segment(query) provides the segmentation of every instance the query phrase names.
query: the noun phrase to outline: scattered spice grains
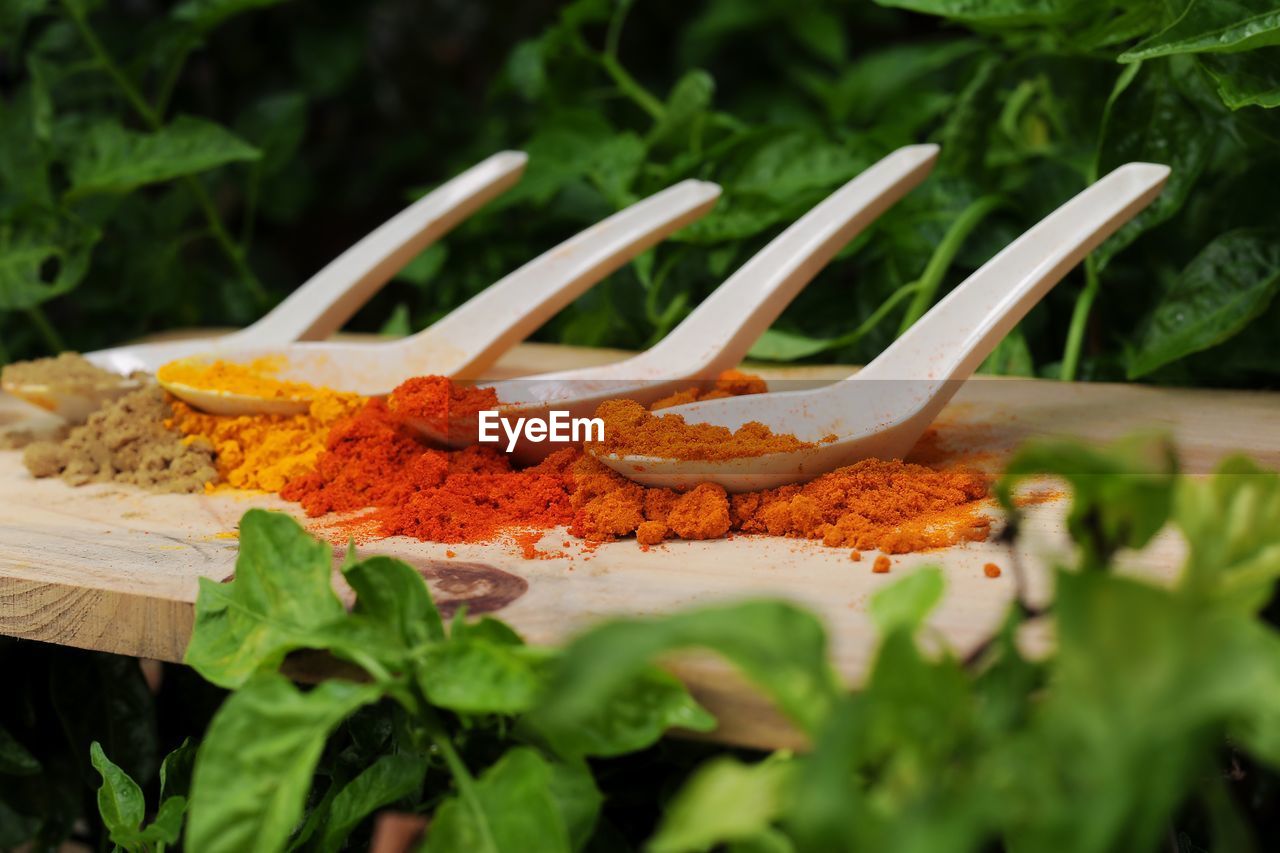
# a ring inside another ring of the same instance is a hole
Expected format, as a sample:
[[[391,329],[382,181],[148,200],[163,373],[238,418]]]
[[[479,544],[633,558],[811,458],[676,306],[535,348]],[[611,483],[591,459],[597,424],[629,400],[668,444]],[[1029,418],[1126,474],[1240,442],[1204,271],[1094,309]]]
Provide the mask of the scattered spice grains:
[[[307,383],[279,379],[278,374],[288,364],[282,356],[265,356],[246,363],[241,363],[218,360],[207,362],[194,359],[182,359],[163,365],[157,372],[157,379],[163,383],[178,384],[194,388],[278,399],[309,397],[322,389]]]
[[[873,573],[881,574],[890,572],[891,566],[891,562],[888,556],[882,554],[877,556],[873,563],[872,569]]]
[[[984,575],[989,578],[997,578],[1001,576],[1002,572],[999,566],[994,563],[988,562],[983,567]]]
[[[187,441],[177,432],[166,427],[163,422],[171,415],[170,400],[161,387],[150,385],[108,403],[91,415],[85,425],[74,427],[63,441],[42,441],[31,444],[24,451],[23,462],[34,477],[58,476],[73,486],[101,482],[127,483],[158,492],[187,493],[200,491],[216,474],[212,459],[212,447],[205,441]]]

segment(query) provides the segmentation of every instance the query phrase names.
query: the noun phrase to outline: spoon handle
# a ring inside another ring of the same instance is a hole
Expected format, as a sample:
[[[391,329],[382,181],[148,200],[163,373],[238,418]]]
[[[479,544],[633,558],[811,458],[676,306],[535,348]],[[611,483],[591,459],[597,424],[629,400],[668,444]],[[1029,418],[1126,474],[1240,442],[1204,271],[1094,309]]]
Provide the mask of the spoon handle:
[[[338,330],[362,305],[414,257],[518,181],[528,158],[523,152],[503,150],[453,178],[401,211],[334,259],[257,322],[218,341],[220,346],[246,347],[280,345],[299,340],[320,340]]]
[[[1134,162],[1119,167],[1072,198],[992,258],[947,295],[857,375],[855,379],[923,380],[946,383],[952,389],[969,376],[1036,303],[1084,257],[1156,198],[1170,172],[1168,166]]]
[[[708,376],[738,365],[750,348],[793,299],[837,253],[883,213],[923,181],[933,167],[939,151],[937,144],[922,144],[899,148],[859,174],[802,216],[744,264],[657,344],[634,360],[667,375],[675,364],[683,371]]]
[[[457,379],[473,378],[512,346],[521,341],[577,297],[641,253],[712,209],[720,193],[720,186],[690,178],[630,206],[568,239],[486,288],[427,329],[399,343],[406,363],[413,363],[418,355],[440,364],[443,352],[454,362],[445,372]]]

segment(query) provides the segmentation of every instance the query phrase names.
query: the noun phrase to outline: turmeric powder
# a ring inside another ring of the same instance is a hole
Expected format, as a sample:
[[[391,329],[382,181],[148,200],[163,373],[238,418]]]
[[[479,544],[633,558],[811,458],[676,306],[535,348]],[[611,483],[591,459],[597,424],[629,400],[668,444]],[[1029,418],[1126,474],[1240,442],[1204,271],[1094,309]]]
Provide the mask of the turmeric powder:
[[[325,447],[326,439],[331,425],[363,406],[364,398],[317,387],[306,415],[250,415],[233,417],[205,414],[179,401],[173,403],[173,417],[166,421],[166,426],[176,429],[191,439],[201,438],[213,445],[219,481],[205,485],[207,491],[231,488],[280,492],[291,480],[312,471]]]
[[[284,356],[265,356],[246,363],[239,363],[222,360],[205,362],[194,359],[182,359],[165,364],[157,372],[157,379],[164,384],[178,384],[200,389],[242,394],[257,397],[280,399],[310,397],[323,390],[307,383],[286,380],[276,377],[286,364]]]

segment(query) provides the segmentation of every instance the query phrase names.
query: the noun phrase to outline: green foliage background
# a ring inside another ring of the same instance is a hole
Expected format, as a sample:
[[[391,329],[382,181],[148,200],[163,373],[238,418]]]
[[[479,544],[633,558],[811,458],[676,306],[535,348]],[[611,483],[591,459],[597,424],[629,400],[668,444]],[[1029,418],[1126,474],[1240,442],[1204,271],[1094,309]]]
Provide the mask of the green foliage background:
[[[1251,386],[1276,384],[1280,232],[1280,14],[1269,0],[884,0],[880,3],[821,0],[469,3],[399,0],[347,3],[260,0],[8,0],[0,15],[0,360],[37,356],[62,348],[92,349],[165,328],[248,322],[421,190],[502,147],[523,147],[532,159],[520,186],[416,261],[354,320],[354,327],[401,333],[421,327],[520,263],[621,206],[687,176],[717,180],[726,190],[717,211],[590,292],[538,334],[541,339],[638,348],[662,336],[728,273],[796,215],[895,146],[932,139],[945,147],[935,175],[855,243],[810,286],[752,353],[763,358],[866,361],[964,275],[1092,178],[1131,158],[1168,162],[1175,173],[1162,198],[1037,308],[986,365],[993,372]]]

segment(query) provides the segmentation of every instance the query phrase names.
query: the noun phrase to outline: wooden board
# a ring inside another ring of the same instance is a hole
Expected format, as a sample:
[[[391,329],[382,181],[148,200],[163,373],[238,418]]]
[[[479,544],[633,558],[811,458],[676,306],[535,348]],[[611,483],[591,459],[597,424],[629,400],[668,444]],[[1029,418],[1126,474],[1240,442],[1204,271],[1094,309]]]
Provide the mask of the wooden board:
[[[783,596],[819,612],[832,636],[834,662],[845,677],[856,682],[875,650],[865,606],[876,590],[920,566],[941,564],[947,573],[948,594],[931,621],[937,634],[962,654],[982,641],[1000,621],[1013,592],[1012,574],[989,580],[982,572],[984,562],[1011,563],[1004,546],[988,543],[896,558],[890,575],[872,575],[869,558],[854,564],[845,549],[826,549],[814,543],[753,537],[710,542],[675,542],[643,554],[632,540],[585,551],[560,531],[546,535],[541,546],[565,556],[526,561],[510,543],[446,546],[393,538],[364,549],[399,556],[421,569],[446,611],[465,601],[472,613],[493,612],[511,623],[533,643],[554,643],[606,616],[664,614],[679,608],[756,596]],[[180,660],[190,632],[198,576],[227,579],[233,571],[236,521],[251,506],[296,511],[296,507],[262,495],[160,496],[110,484],[80,488],[27,476],[16,452],[0,452],[0,634],[170,661]],[[1071,434],[1104,441],[1143,427],[1173,433],[1189,470],[1206,473],[1223,455],[1243,448],[1264,464],[1280,467],[1280,394],[1155,389],[1135,386],[982,379],[968,383],[942,418],[941,436],[998,463],[1018,441],[1038,434]],[[700,699],[723,721],[717,739],[762,747],[797,746],[797,735],[765,701],[718,661],[692,657],[675,666]],[[1064,545],[1061,500],[1034,508],[1020,559],[1029,567],[1029,585],[1035,597],[1046,597],[1045,554]],[[508,375],[610,361],[620,353],[525,344],[504,360],[498,373]],[[1168,534],[1133,563],[1137,570],[1170,577],[1180,562],[1180,544]],[[819,379],[846,376],[850,368],[826,367],[761,371],[771,378]],[[29,415],[15,400],[0,400],[0,425]]]

